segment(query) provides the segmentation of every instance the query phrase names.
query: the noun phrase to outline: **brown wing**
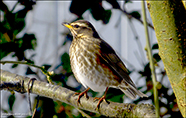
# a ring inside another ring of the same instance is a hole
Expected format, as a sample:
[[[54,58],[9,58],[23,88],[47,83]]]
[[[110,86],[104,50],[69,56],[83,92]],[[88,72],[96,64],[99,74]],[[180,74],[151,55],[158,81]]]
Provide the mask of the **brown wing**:
[[[128,71],[124,64],[121,60],[117,55],[110,45],[106,43],[106,42],[102,40],[100,44],[101,50],[101,56],[105,61],[112,69],[113,71],[114,69],[115,73],[117,73],[119,77],[121,77],[126,82],[136,88],[134,84],[130,78],[128,74]]]

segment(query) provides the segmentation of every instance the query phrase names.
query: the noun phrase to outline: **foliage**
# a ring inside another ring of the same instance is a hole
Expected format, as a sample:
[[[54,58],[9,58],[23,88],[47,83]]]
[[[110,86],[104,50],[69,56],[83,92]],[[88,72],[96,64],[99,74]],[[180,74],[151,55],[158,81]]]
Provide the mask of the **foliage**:
[[[0,5],[0,9],[4,14],[4,20],[0,22],[0,38],[1,36],[0,50],[1,54],[0,59],[6,56],[12,52],[14,52],[14,56],[19,60],[25,60],[31,63],[34,63],[34,61],[26,58],[24,52],[27,50],[34,50],[36,46],[36,39],[34,34],[30,34],[26,33],[20,38],[15,37],[24,29],[25,25],[25,18],[27,14],[32,8],[35,3],[31,0],[18,0],[18,4],[19,3],[25,7],[17,12],[13,12],[14,7],[11,11],[1,0]],[[83,19],[83,14],[86,10],[90,10],[90,12],[95,20],[101,20],[105,24],[109,23],[110,18],[112,13],[111,9],[107,10],[102,6],[102,0],[89,0],[91,1],[84,0],[78,1],[80,0],[72,0],[70,8],[70,12],[76,14],[78,18],[74,20]],[[40,97],[39,104],[37,111],[35,116],[40,117],[46,117],[44,116],[51,117],[82,117],[82,115],[73,107],[67,104],[57,101],[42,97]],[[175,117],[181,116],[177,106],[176,99],[172,91],[170,94],[171,88],[166,86],[162,82],[166,77],[166,72],[161,67],[157,67],[161,70],[158,74],[162,76],[160,81],[161,85],[159,88],[160,109],[161,108],[167,109],[163,112],[161,112],[161,117],[168,115],[169,116]],[[53,71],[56,72],[62,72],[60,73],[56,73],[51,77],[54,83],[60,85],[75,91],[80,92],[83,85],[76,83],[79,85],[74,88],[67,84],[69,77],[73,75],[70,65],[69,56],[67,52],[61,55],[61,63],[57,65]],[[131,73],[136,72],[142,76],[138,80],[145,80],[145,85],[139,87],[144,94],[148,93],[149,97],[147,98],[139,98],[133,101],[136,104],[142,101],[149,101],[153,103],[153,94],[152,87],[153,87],[150,68],[149,67],[149,63],[147,63],[143,66],[143,70],[139,70],[135,69],[133,70],[129,70]],[[123,102],[124,94],[120,90],[109,88],[107,95],[107,100],[118,102]],[[113,9],[121,9],[120,6],[116,0],[107,0],[105,1],[112,5]],[[9,106],[11,111],[15,100],[16,99],[14,95],[10,95],[8,100]],[[141,17],[140,13],[136,11],[133,11],[129,14],[133,17],[140,19]],[[70,33],[67,33],[65,42],[60,46],[64,46],[68,41],[72,41],[72,37]],[[157,65],[161,60],[158,53],[154,53],[153,56],[156,61]],[[90,90],[88,94],[94,97],[100,97],[99,93],[94,92]],[[83,111],[87,114],[92,117],[98,117],[101,115],[85,111]],[[34,71],[28,66],[26,74],[38,74]],[[154,44],[152,47],[153,51],[158,51],[158,44]],[[44,66],[47,71],[51,66],[51,65],[46,64],[42,66]],[[125,3],[126,5],[130,0],[126,0]],[[14,68],[18,65],[14,65],[13,68]],[[10,46],[12,48],[6,48]]]
[[[10,95],[8,99],[9,108],[12,112],[13,105],[15,101],[15,99],[16,99],[14,94]]]
[[[12,56],[16,56],[18,59],[19,60],[25,60],[31,62],[33,62],[32,61],[26,58],[23,52],[29,49],[33,51],[36,46],[36,39],[34,34],[28,34],[26,33],[20,38],[15,37],[24,29],[25,25],[25,19],[26,15],[32,8],[32,7],[35,3],[35,2],[28,0],[23,2],[22,0],[19,0],[15,5],[13,9],[11,11],[1,0],[0,4],[1,8],[0,10],[3,12],[4,16],[3,19],[0,23],[0,35],[1,39],[0,46],[0,53],[1,51],[0,59],[1,59],[6,56],[12,52],[14,52],[14,55]],[[13,11],[18,3],[22,4],[24,7],[24,8],[16,12]]]

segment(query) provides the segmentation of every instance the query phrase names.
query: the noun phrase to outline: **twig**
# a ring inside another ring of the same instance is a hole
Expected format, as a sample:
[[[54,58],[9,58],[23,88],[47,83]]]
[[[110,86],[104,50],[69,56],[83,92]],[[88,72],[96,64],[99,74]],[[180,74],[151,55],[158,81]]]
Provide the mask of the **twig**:
[[[37,108],[39,104],[39,94],[37,97],[37,103],[32,115],[32,118],[34,118]]]
[[[33,85],[33,81],[37,79],[34,78],[31,78],[28,83],[28,89],[27,88],[28,98],[29,106],[30,110],[30,114],[32,114],[31,102],[30,97],[30,90],[32,89]],[[32,82],[31,87],[29,87],[30,86],[30,82]]]
[[[48,83],[52,83],[51,80],[50,76],[53,74],[53,71],[49,72],[46,70],[45,70],[44,66],[40,67],[42,66],[38,66],[31,63],[29,63],[26,61],[0,61],[0,63],[4,64],[3,65],[7,63],[18,64],[22,64],[34,67],[40,69],[45,76],[46,74],[47,80],[50,82]]]
[[[156,112],[156,117],[159,117],[160,116],[159,103],[158,98],[157,83],[156,75],[155,70],[154,63],[153,59],[152,52],[150,44],[149,35],[147,26],[146,17],[145,2],[144,0],[142,2],[142,9],[143,15],[144,25],[146,36],[146,45],[149,59],[150,63],[150,67],[152,75],[153,86],[154,96],[154,100]]]
[[[134,17],[127,12],[128,11],[123,10],[120,8],[119,10],[125,14],[128,18],[134,18],[140,22],[140,23],[144,24],[144,22],[142,20],[135,17]],[[155,28],[149,23],[148,22],[148,26],[152,28],[153,29]]]
[[[142,60],[141,60],[140,56],[136,50],[135,49],[134,54],[136,58],[143,67],[144,64]]]
[[[78,108],[76,108],[82,115],[83,116],[87,118],[92,118],[82,110]]]
[[[18,4],[20,2],[16,2],[16,3],[12,9],[11,12],[13,12],[13,11]]]
[[[139,37],[135,28],[131,20],[129,18],[131,28],[134,34],[135,38],[136,39],[139,50],[140,53],[142,58],[142,65],[146,65],[144,64],[145,62],[145,54],[144,56],[142,45],[139,39]],[[140,59],[141,59],[141,58],[140,57]],[[143,62],[143,60],[144,60],[144,61]]]

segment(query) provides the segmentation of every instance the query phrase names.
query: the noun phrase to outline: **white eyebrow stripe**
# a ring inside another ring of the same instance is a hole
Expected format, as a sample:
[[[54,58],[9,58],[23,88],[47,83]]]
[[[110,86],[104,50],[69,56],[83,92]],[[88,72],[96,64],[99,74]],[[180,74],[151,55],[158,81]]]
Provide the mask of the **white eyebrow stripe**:
[[[86,24],[78,23],[71,23],[71,25],[78,25],[82,27],[87,27],[87,25]]]

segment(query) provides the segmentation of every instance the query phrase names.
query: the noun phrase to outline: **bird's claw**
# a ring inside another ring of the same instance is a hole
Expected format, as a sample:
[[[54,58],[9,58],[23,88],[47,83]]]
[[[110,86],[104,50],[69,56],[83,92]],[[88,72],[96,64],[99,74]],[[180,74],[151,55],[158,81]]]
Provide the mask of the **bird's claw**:
[[[106,101],[105,97],[106,99],[106,96],[102,96],[101,98],[95,97],[94,100],[99,100],[97,105],[95,109],[95,110],[98,109],[99,109],[100,105],[103,100]]]
[[[87,89],[84,91],[80,93],[74,93],[74,95],[79,95],[77,101],[78,104],[80,104],[80,99],[84,94],[87,99],[89,98],[87,94],[87,93],[89,89],[90,88]]]

